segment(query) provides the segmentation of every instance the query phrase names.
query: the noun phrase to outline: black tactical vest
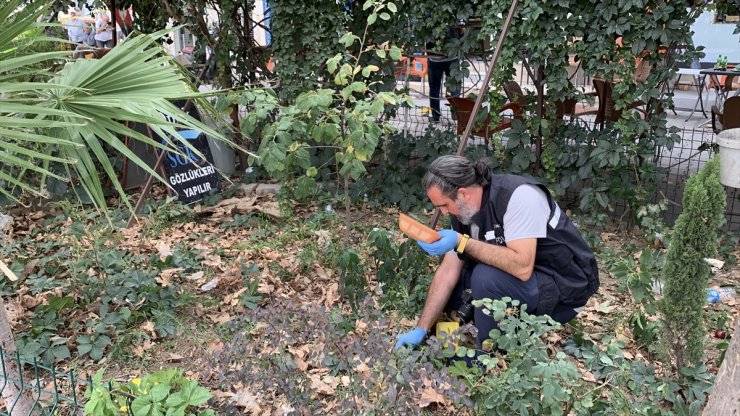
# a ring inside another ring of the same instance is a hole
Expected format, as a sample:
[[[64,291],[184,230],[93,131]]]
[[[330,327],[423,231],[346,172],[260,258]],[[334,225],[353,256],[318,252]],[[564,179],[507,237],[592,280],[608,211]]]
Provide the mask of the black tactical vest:
[[[534,179],[515,175],[503,175],[492,175],[487,194],[489,199],[480,209],[488,211],[483,213],[492,224],[485,224],[495,233],[495,237],[486,242],[505,246],[503,218],[512,194],[517,187],[524,184],[536,185],[545,192],[550,210],[546,237],[537,239],[537,248],[535,262],[539,287],[539,301],[537,314],[547,314],[552,312],[556,305],[562,304],[574,307],[583,306],[599,287],[598,269],[595,257],[591,249],[582,238],[571,221],[557,205],[546,187]],[[453,216],[453,227],[457,230],[469,228],[461,224]]]

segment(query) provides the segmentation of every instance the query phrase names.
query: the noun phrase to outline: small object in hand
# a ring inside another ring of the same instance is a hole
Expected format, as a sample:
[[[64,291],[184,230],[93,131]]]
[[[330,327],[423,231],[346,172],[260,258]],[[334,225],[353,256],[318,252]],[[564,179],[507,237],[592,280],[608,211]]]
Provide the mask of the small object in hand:
[[[402,213],[399,213],[399,227],[401,231],[413,239],[428,243],[432,243],[440,239],[442,237],[437,232],[429,227]]]

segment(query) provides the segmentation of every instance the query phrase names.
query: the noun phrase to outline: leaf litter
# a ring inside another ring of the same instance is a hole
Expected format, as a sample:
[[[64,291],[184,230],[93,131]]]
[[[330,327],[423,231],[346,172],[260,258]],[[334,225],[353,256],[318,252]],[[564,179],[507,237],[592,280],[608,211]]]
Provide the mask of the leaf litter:
[[[72,286],[62,290],[62,285],[45,291],[32,291],[27,278],[42,267],[41,245],[48,241],[70,242],[80,256],[93,254],[98,244],[118,248],[132,255],[155,256],[161,263],[176,255],[178,245],[200,254],[200,271],[179,266],[161,268],[155,280],[162,287],[177,286],[179,293],[195,296],[195,303],[182,310],[180,336],[169,338],[159,336],[151,319],[141,322],[136,328],[144,338],[125,347],[133,359],[119,360],[114,357],[105,365],[113,368],[109,373],[121,379],[131,378],[155,369],[186,364],[189,370],[203,385],[210,386],[217,402],[233,404],[246,414],[281,414],[294,408],[275,392],[262,392],[247,384],[234,384],[228,392],[214,387],[216,369],[208,367],[206,356],[221,353],[225,346],[215,328],[229,324],[246,311],[240,299],[247,291],[242,274],[242,265],[255,264],[260,271],[255,294],[262,297],[260,305],[287,299],[293,302],[336,308],[348,313],[348,305],[343,302],[337,274],[315,259],[302,268],[297,254],[302,252],[304,241],[299,238],[280,238],[285,234],[301,235],[302,219],[322,210],[317,208],[296,211],[298,217],[288,228],[275,199],[269,195],[225,199],[213,206],[197,206],[192,210],[198,215],[194,221],[173,224],[159,232],[157,237],[145,237],[146,221],[127,229],[118,229],[108,235],[91,235],[76,239],[69,234],[73,226],[86,225],[69,217],[57,229],[44,223],[59,212],[38,211],[12,221],[11,241],[23,241],[21,248],[15,252],[16,259],[21,258],[23,267],[17,275],[19,280],[5,304],[14,333],[28,331],[34,308],[49,304],[49,299],[66,295],[78,298]],[[262,346],[263,355],[290,354],[297,370],[307,374],[313,399],[323,402],[324,412],[334,409],[336,391],[349,387],[350,377],[333,375],[321,362],[322,343],[297,341],[285,348],[267,345]],[[602,287],[578,315],[586,333],[596,340],[615,316],[627,316],[634,307],[629,294],[618,290],[618,284],[605,270],[601,270]],[[450,401],[432,380],[425,380],[417,395],[418,408],[429,408],[440,414],[452,412]],[[263,222],[277,226],[263,238],[256,237],[264,225],[221,228],[241,214],[264,215]],[[96,313],[74,310],[67,319],[79,322],[61,331],[71,349],[82,323]],[[364,218],[367,227],[378,226],[393,230],[397,213],[388,209]],[[636,346],[626,327],[621,336],[625,341],[624,356],[629,360],[652,361],[652,357]],[[339,241],[336,230],[321,228],[310,233],[321,251],[326,251],[333,241]],[[415,326],[415,321],[390,315],[383,330],[389,334],[389,348],[396,330]],[[75,360],[76,371],[81,374],[92,374],[101,366],[86,357]],[[568,328],[546,336],[546,341],[558,351],[571,332]],[[618,247],[628,237],[617,233],[602,233],[603,240],[611,247]],[[372,370],[361,356],[353,357],[352,370],[359,374],[370,374]],[[271,330],[268,322],[256,322],[250,331],[258,343],[259,333]],[[736,282],[737,265],[728,273],[719,275],[719,283]],[[737,300],[715,306],[738,316]],[[357,319],[353,336],[365,336],[367,322]],[[584,381],[597,383],[594,374],[577,362]],[[73,278],[66,270],[53,278],[71,283]],[[61,361],[57,364],[62,370],[70,369],[70,362]],[[371,293],[375,283],[370,271],[368,277]],[[389,397],[399,394],[391,389],[388,393]],[[11,258],[0,258],[9,265]]]

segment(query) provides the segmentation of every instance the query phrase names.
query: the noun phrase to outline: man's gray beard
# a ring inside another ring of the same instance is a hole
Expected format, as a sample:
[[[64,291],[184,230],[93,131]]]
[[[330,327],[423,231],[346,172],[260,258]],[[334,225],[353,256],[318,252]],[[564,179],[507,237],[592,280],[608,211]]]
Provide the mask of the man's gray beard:
[[[460,214],[456,217],[461,224],[468,225],[472,224],[472,219],[479,211],[463,203],[458,203],[460,210]]]

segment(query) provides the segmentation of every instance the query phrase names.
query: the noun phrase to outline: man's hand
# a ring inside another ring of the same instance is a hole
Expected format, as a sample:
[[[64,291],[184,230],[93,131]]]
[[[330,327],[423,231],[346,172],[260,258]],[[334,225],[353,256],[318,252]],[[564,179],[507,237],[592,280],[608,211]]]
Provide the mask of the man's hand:
[[[442,238],[432,243],[426,243],[421,241],[417,241],[420,247],[429,254],[434,256],[443,255],[450,251],[454,250],[458,243],[458,234],[456,231],[448,229],[438,231],[441,237]]]
[[[424,339],[427,333],[424,329],[418,327],[408,332],[397,335],[397,342],[395,345],[394,349],[399,349],[404,346],[408,346],[415,347],[419,345]]]

